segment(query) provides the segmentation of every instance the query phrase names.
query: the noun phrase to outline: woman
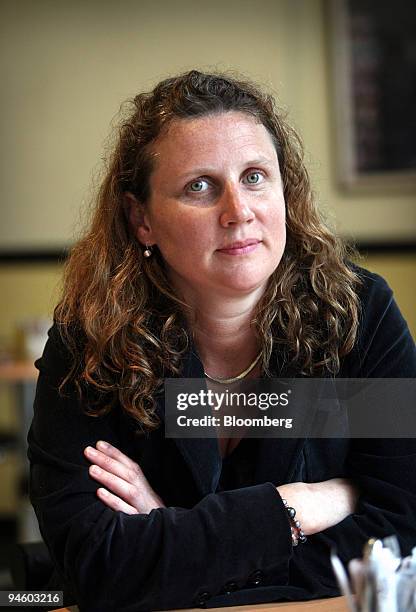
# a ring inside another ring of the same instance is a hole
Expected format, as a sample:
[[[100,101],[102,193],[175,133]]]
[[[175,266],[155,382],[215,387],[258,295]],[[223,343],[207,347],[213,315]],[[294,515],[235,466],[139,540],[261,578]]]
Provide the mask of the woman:
[[[384,280],[350,263],[342,243],[324,226],[314,204],[298,138],[282,119],[271,98],[246,81],[193,71],[159,83],[152,92],[136,96],[131,113],[122,122],[89,229],[68,258],[62,299],[55,312],[55,324],[38,367],[40,371],[33,423],[30,432],[31,498],[60,579],[81,610],[157,610],[198,606],[207,607],[332,596],[338,593],[329,561],[329,546],[336,545],[343,560],[360,555],[367,537],[397,534],[405,554],[416,542],[416,485],[411,468],[416,450],[414,440],[278,439],[174,439],[165,437],[163,382],[165,377],[206,378],[208,384],[271,376],[326,377],[413,377],[416,373],[415,344]]]

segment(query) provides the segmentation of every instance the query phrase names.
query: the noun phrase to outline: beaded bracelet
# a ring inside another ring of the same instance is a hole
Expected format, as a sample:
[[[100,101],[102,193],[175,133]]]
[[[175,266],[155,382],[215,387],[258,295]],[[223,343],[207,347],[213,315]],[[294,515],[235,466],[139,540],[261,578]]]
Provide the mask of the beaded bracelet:
[[[288,505],[287,499],[281,499],[285,507],[290,521],[291,527],[292,546],[296,546],[300,543],[304,543],[308,540],[301,528],[300,520],[295,519],[296,514],[296,510],[292,507]]]

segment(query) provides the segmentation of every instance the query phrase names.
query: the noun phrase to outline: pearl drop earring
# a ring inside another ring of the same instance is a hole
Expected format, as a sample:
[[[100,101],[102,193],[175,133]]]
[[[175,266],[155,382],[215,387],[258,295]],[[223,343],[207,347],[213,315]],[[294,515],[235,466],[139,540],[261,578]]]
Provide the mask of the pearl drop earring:
[[[151,246],[150,246],[146,244],[146,248],[143,252],[143,256],[146,258],[147,258],[151,257],[152,253]]]

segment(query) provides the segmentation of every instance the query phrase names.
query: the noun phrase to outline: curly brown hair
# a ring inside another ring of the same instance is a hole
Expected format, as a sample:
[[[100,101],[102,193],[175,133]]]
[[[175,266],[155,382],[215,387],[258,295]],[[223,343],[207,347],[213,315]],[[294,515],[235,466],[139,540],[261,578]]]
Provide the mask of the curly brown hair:
[[[276,149],[282,178],[286,207],[287,243],[281,262],[269,279],[266,291],[256,308],[253,324],[263,347],[262,366],[266,376],[273,346],[278,344],[287,364],[295,366],[300,375],[315,376],[335,375],[340,368],[340,359],[351,351],[355,342],[359,320],[358,277],[348,262],[351,251],[325,224],[315,205],[307,171],[304,164],[301,141],[276,105],[273,97],[250,82],[225,74],[208,74],[193,70],[162,81],[151,92],[138,94],[129,104],[128,112],[119,125],[115,143],[107,161],[104,178],[98,192],[92,220],[83,238],[72,249],[65,266],[63,296],[55,311],[55,320],[65,342],[72,352],[74,366],[64,381],[74,380],[81,395],[86,387],[96,392],[102,401],[85,407],[88,413],[97,415],[107,412],[117,400],[124,411],[136,420],[143,431],[156,428],[159,422],[155,413],[155,394],[160,390],[165,377],[180,375],[182,357],[189,344],[191,331],[186,327],[185,306],[170,287],[161,253],[156,249],[153,257],[146,259],[141,246],[133,234],[125,214],[125,193],[130,192],[145,206],[150,196],[149,180],[152,170],[151,146],[171,121],[198,117],[231,111],[240,111],[255,117],[270,133]]]

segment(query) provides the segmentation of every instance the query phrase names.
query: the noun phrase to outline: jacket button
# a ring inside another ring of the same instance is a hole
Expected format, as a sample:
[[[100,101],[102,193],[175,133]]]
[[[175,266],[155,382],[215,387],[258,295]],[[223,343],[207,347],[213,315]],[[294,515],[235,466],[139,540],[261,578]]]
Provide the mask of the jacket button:
[[[201,592],[197,597],[195,601],[196,605],[203,608],[207,605],[206,604],[207,601],[211,596],[209,592]]]
[[[264,576],[262,571],[260,570],[256,570],[248,577],[247,581],[247,585],[250,586],[255,587],[259,585],[263,582]]]
[[[226,594],[230,594],[238,589],[238,584],[232,581],[231,581],[229,582],[228,582],[223,586],[222,593]]]

